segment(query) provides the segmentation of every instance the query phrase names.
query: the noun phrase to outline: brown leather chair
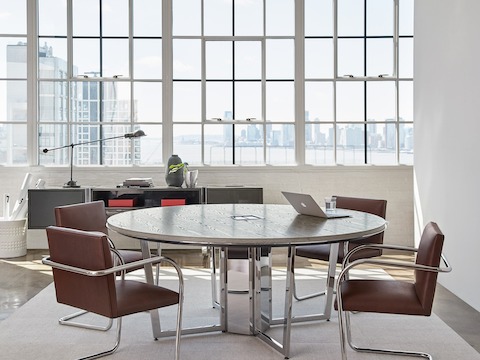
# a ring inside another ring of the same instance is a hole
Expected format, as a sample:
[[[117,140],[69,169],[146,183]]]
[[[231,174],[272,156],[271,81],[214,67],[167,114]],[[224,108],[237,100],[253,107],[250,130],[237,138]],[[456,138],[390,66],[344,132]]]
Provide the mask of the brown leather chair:
[[[103,200],[62,206],[57,206],[54,210],[55,214],[56,226],[65,227],[87,231],[99,231],[108,234],[108,231],[106,227],[106,216],[105,205]],[[143,259],[141,251],[127,250],[118,250],[125,263],[136,261]]]
[[[104,201],[100,201],[88,202],[55,207],[54,212],[55,214],[56,226],[88,231],[96,231],[108,234],[106,226],[106,215]],[[112,320],[105,326],[99,326],[71,321],[69,321],[85,313],[85,311],[81,311],[66,316],[59,319],[59,323],[63,325],[76,326],[96,330],[107,331],[112,325]],[[144,259],[140,251],[126,250],[118,250],[122,261],[127,264]],[[142,266],[138,266],[129,269],[128,272],[142,268]],[[111,247],[115,248],[114,244],[109,239]]]
[[[352,344],[349,312],[359,311],[364,312],[396,314],[430,316],[436,287],[438,272],[450,272],[451,268],[442,252],[444,237],[436,223],[430,222],[424,229],[418,249],[400,246],[374,245],[362,245],[349,252],[346,257],[347,261],[358,252],[368,249],[374,249],[378,250],[387,249],[416,252],[416,258],[415,263],[406,261],[397,261],[378,259],[358,259],[346,265],[339,276],[337,286],[337,296],[335,307],[338,311],[339,320],[342,360],[347,360],[345,338],[355,351],[385,354],[415,356],[432,359],[431,355],[421,352],[366,348],[359,347]],[[381,266],[413,269],[415,282],[396,280],[380,280],[366,279],[348,280],[348,272],[357,266],[366,264]],[[446,267],[440,269],[440,260],[443,260]]]
[[[115,346],[109,350],[89,356],[82,359],[93,359],[111,354],[117,350],[120,342],[121,328],[121,318],[126,315],[152,310],[172,305],[178,304],[176,331],[176,338],[175,359],[179,358],[181,326],[183,307],[183,276],[180,268],[173,260],[163,257],[157,256],[131,263],[118,266],[113,266],[112,252],[118,256],[117,251],[109,246],[109,242],[106,235],[101,232],[84,231],[68,228],[52,226],[46,228],[50,255],[41,262],[52,267],[57,301],[64,304],[113,319],[117,319],[117,336]],[[133,280],[124,280],[125,271],[135,267],[157,263],[166,262],[174,267],[177,273],[179,281],[178,292],[150,284]],[[115,277],[119,270],[123,273],[122,277]]]
[[[386,200],[369,199],[363,198],[336,196],[336,207],[340,208],[365,212],[379,216],[385,219],[387,202]],[[330,244],[320,244],[316,245],[309,245],[297,246],[295,256],[305,257],[307,258],[325,261],[329,262],[330,248]],[[360,241],[351,242],[347,245],[349,251],[358,246],[364,244],[383,244],[384,233],[383,232],[364,239]],[[351,260],[355,260],[361,258],[369,258],[379,256],[383,253],[380,249],[364,249],[360,252],[356,252],[353,256]],[[325,291],[315,293],[302,296],[298,296],[296,287],[294,281],[294,298],[300,301],[325,294]],[[344,247],[340,243],[338,254],[337,263],[342,264],[344,257]]]

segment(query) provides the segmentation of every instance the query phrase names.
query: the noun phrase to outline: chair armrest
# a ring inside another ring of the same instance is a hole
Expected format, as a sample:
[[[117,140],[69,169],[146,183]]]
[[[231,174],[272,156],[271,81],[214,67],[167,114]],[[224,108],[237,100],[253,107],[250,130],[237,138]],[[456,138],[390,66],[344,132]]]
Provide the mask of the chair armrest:
[[[57,269],[68,271],[88,276],[97,277],[112,274],[133,268],[150,264],[154,264],[162,262],[166,262],[173,266],[176,270],[179,275],[183,277],[180,267],[171,259],[167,257],[160,256],[153,257],[112,267],[107,269],[99,270],[93,270],[85,269],[63,264],[50,260],[50,256],[42,259],[42,263]],[[116,249],[112,252],[116,253]]]
[[[393,250],[413,252],[417,252],[418,248],[397,245],[377,244],[363,244],[358,246],[357,246],[352,249],[344,256],[344,261],[343,259],[342,266],[343,268],[348,264],[349,260],[353,254],[364,249],[374,249],[385,250],[383,249]]]
[[[338,293],[340,285],[343,281],[343,280],[350,270],[361,265],[367,264],[376,265],[399,268],[428,271],[440,273],[449,273],[452,269],[445,255],[442,252],[441,257],[445,267],[436,267],[423,265],[405,261],[391,260],[377,259],[373,258],[359,259],[352,262],[345,266],[340,273],[338,277],[337,289],[337,293]]]

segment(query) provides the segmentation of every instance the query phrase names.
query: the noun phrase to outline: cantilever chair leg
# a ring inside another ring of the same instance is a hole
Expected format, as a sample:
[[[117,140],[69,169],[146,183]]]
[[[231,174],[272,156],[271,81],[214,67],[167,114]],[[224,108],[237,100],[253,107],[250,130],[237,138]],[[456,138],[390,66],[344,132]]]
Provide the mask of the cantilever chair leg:
[[[300,296],[297,294],[297,290],[295,277],[295,273],[293,271],[293,278],[294,276],[293,285],[293,297],[298,301],[306,300],[309,299],[320,296],[324,296],[326,294],[326,290],[318,292],[309,294],[308,295]]]
[[[369,348],[360,347],[352,343],[351,330],[349,312],[345,311],[343,315],[339,312],[339,324],[340,328],[341,344],[342,360],[347,360],[346,350],[345,345],[345,339],[351,348],[357,352],[361,352],[378,354],[399,355],[404,356],[419,357],[425,359],[434,360],[430,354],[423,352],[408,351],[387,349]]]
[[[109,355],[113,354],[118,348],[120,343],[121,335],[121,327],[122,319],[121,317],[117,319],[117,321],[116,342],[113,348],[110,349],[102,352],[87,356],[88,357],[83,357],[77,360],[91,360],[103,357]]]
[[[59,324],[68,326],[72,326],[82,328],[93,330],[103,331],[107,331],[112,327],[113,321],[112,319],[107,319],[109,320],[106,326],[101,326],[82,323],[69,321],[70,320],[78,317],[87,313],[89,312],[82,310],[63,317],[58,320]]]

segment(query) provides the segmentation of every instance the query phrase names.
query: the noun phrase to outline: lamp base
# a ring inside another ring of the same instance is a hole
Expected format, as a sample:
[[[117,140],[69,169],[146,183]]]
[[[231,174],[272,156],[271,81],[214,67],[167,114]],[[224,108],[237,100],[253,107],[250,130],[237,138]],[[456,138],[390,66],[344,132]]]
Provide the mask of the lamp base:
[[[64,183],[63,188],[80,188],[80,186],[76,184],[76,181],[71,180],[69,181],[65,184]]]

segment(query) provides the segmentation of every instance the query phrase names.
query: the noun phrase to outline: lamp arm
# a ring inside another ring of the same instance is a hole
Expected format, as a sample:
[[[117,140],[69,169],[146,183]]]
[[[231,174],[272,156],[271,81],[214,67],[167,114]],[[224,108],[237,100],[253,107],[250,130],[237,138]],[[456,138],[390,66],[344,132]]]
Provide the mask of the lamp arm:
[[[46,153],[50,151],[54,151],[60,149],[71,147],[73,151],[74,146],[83,145],[99,142],[115,139],[120,138],[128,138],[127,136],[123,135],[120,136],[118,136],[107,138],[98,139],[90,141],[77,143],[74,144],[74,143],[67,145],[66,145],[59,147],[48,149],[47,148],[43,149],[43,152]]]

